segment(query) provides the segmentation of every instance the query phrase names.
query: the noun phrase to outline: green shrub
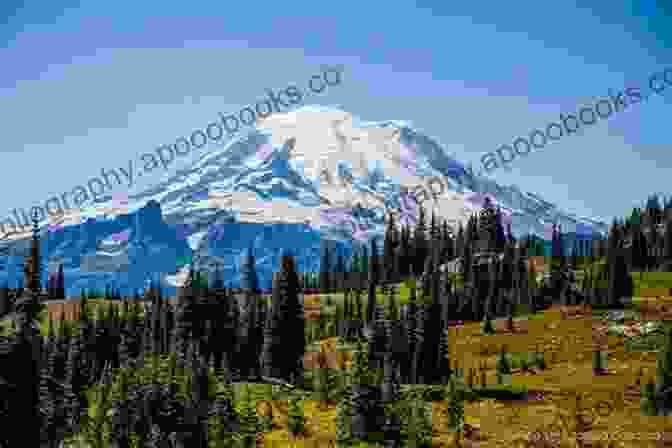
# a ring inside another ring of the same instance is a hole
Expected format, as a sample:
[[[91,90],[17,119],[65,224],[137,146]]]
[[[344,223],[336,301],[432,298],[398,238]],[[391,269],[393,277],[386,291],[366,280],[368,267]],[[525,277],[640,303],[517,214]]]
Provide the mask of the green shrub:
[[[522,356],[519,360],[519,364],[521,369],[524,370],[526,370],[530,368],[531,366],[527,359],[523,357]]]
[[[655,416],[657,413],[657,409],[655,399],[655,387],[654,383],[651,378],[648,383],[642,385],[641,387],[640,410],[642,415],[649,416]]]
[[[305,430],[305,419],[303,407],[303,400],[299,398],[293,397],[288,400],[288,427],[290,434],[295,435],[304,434]]]
[[[486,317],[481,324],[481,334],[486,335],[490,335],[495,334],[495,331],[494,326],[490,318]]]
[[[336,436],[337,446],[347,446],[347,443],[352,439],[351,426],[351,398],[352,400],[351,392],[343,395],[336,405]]]
[[[509,355],[503,346],[498,355],[496,366],[497,373],[502,374],[511,374],[511,363]]]
[[[423,400],[418,396],[408,400],[404,400],[398,408],[401,425],[402,438],[407,440],[409,446],[414,446],[418,448],[427,448],[431,447],[432,437],[431,410],[431,405]]]
[[[534,312],[533,311],[529,305],[525,304],[514,304],[514,317],[527,316],[525,315],[531,314]]]
[[[505,385],[499,384],[497,385],[488,385],[484,388],[478,389],[476,392],[478,398],[481,399],[486,398],[502,400],[521,400],[526,398],[527,394],[527,387],[524,385]]]

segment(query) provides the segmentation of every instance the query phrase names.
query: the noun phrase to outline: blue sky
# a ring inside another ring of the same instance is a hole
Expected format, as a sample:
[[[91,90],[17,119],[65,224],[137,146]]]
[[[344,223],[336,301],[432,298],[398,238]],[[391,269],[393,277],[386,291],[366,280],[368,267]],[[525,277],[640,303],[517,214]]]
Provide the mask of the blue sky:
[[[610,91],[643,85],[650,74],[672,66],[671,6],[663,7],[663,2],[594,2],[593,8],[579,7],[572,1],[464,2],[338,2],[332,5],[312,2],[116,2],[85,1],[2,3],[0,17],[7,17],[1,28],[0,114],[3,118],[0,220],[16,207],[29,208],[100,175],[100,169],[122,167],[135,158],[213,121],[218,113],[234,112],[264,96],[265,90],[305,83],[323,64],[344,66],[344,83],[315,98],[315,103],[342,108],[366,120],[407,120],[438,140],[463,161],[479,166],[481,155],[532,131],[607,96]],[[570,211],[609,220],[644,200],[650,192],[664,191],[672,169],[670,125],[672,86],[665,96],[652,98],[512,163],[510,173],[500,168],[490,176],[502,184],[516,184],[523,190],[532,191]],[[162,179],[159,173],[143,178],[138,189]],[[217,149],[211,144],[193,156]]]

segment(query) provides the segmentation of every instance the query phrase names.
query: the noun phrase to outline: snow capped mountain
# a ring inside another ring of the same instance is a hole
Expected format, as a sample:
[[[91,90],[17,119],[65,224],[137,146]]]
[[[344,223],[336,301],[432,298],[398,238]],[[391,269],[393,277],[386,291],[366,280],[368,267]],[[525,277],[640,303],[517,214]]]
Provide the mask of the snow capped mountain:
[[[395,212],[402,222],[414,222],[419,204],[455,226],[480,209],[487,195],[501,208],[516,237],[532,232],[543,237],[545,225],[557,221],[565,232],[606,233],[607,224],[566,213],[534,194],[520,191],[516,186],[501,186],[491,180],[473,175],[455,157],[451,157],[436,140],[414,129],[410,123],[397,121],[365,122],[344,111],[308,105],[290,113],[272,115],[255,129],[229,142],[226,146],[203,156],[189,167],[167,177],[149,189],[130,196],[122,209],[110,198],[87,209],[88,222],[81,223],[81,215],[61,217],[45,241],[43,255],[64,261],[67,286],[74,292],[94,286],[103,289],[108,282],[140,288],[159,274],[167,288],[180,284],[190,263],[202,269],[221,268],[227,279],[237,286],[241,252],[252,246],[262,287],[270,286],[271,273],[278,268],[283,248],[293,251],[300,270],[318,270],[320,241],[331,239],[346,256],[352,249],[353,239],[362,242],[383,234],[385,210]],[[123,258],[117,269],[95,271],[90,268]],[[15,252],[27,249],[29,240],[7,242]],[[10,278],[19,271],[9,264],[0,274]]]

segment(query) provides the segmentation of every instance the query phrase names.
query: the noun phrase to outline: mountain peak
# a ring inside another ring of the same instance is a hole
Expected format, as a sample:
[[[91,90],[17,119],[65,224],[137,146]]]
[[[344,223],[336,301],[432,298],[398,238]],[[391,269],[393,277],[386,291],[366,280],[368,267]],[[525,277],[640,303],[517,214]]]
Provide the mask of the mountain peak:
[[[514,235],[519,237],[531,232],[543,237],[548,224],[559,223],[567,233],[580,227],[582,234],[605,232],[607,225],[596,220],[577,217],[531,193],[524,193],[514,186],[503,187],[491,180],[472,175],[455,156],[449,156],[442,144],[403,121],[366,122],[343,110],[312,106],[306,106],[288,113],[272,115],[255,128],[202,157],[191,165],[142,192],[129,197],[128,214],[97,214],[95,225],[84,225],[81,232],[66,232],[68,227],[82,226],[80,219],[62,220],[62,229],[49,245],[49,256],[64,259],[71,287],[81,288],[84,282],[109,281],[123,271],[123,266],[115,272],[82,272],[80,258],[68,248],[90,246],[91,241],[99,241],[135,228],[132,239],[119,243],[115,257],[123,252],[132,270],[124,277],[129,284],[142,283],[151,270],[162,272],[169,287],[184,278],[184,267],[196,263],[206,267],[213,263],[221,264],[228,281],[238,282],[240,252],[254,246],[261,285],[267,286],[272,272],[278,268],[281,249],[291,249],[297,254],[299,265],[303,270],[317,270],[319,244],[326,239],[342,243],[346,254],[356,240],[365,241],[383,234],[385,213],[393,211],[400,215],[399,222],[414,222],[419,204],[454,227],[480,209],[485,197],[490,197],[496,207],[500,207],[506,224],[510,224]],[[110,210],[115,204],[99,204],[100,210]],[[187,226],[188,231],[174,229],[176,224]],[[269,226],[279,231],[266,232]]]

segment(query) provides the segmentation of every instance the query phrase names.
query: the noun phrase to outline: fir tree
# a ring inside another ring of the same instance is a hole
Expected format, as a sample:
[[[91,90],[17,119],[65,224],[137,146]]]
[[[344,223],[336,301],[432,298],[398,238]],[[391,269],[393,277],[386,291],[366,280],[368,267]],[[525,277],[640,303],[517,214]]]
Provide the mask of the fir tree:
[[[0,317],[6,315],[11,309],[11,303],[9,297],[9,287],[6,281],[0,289]]]
[[[502,213],[500,208],[498,207],[495,215],[496,219],[495,224],[495,248],[497,252],[501,253],[504,249],[508,242],[507,236],[504,231],[504,228],[502,222]]]
[[[571,255],[570,258],[570,266],[572,270],[577,270],[578,268],[578,258],[577,249],[575,245],[574,245],[572,249]]]
[[[455,251],[457,257],[464,257],[465,239],[465,233],[464,228],[461,221],[458,226],[458,232],[455,241]]]
[[[494,326],[490,317],[487,313],[483,320],[481,327],[481,334],[486,335],[490,335],[495,334],[495,331]]]
[[[352,397],[349,388],[345,391],[348,392],[340,398],[336,407],[336,442],[339,447],[348,443],[352,439],[351,416],[351,405]]]
[[[613,249],[614,253],[609,265],[609,273],[608,302],[610,306],[615,307],[620,306],[620,299],[632,296],[632,280],[628,271],[623,251],[619,246]]]
[[[483,207],[478,216],[478,238],[480,241],[480,251],[492,251],[497,250],[498,240],[498,223],[497,212],[489,196],[484,199]]]
[[[426,257],[428,256],[428,246],[426,234],[426,221],[424,208],[420,205],[418,220],[414,230],[413,250],[414,254],[414,272],[418,273],[422,273],[424,266]]]
[[[463,431],[465,415],[464,408],[464,399],[457,393],[452,393],[448,398],[447,410],[448,418],[448,429],[453,432],[457,432],[456,441],[459,447],[460,446],[461,440],[461,435]]]
[[[672,271],[672,219],[668,218],[666,220],[663,247],[664,251],[663,255],[663,259],[664,263],[663,270],[668,272]]]
[[[371,254],[369,266],[368,296],[367,305],[367,324],[371,324],[373,322],[376,303],[376,291],[379,279],[378,270],[379,266],[378,257],[378,253],[375,238],[371,240]]]
[[[330,279],[332,270],[331,263],[331,256],[329,247],[323,240],[321,248],[320,271],[320,278],[319,280],[321,293],[330,293]]]
[[[79,369],[81,357],[79,339],[79,335],[74,335],[70,340],[69,350],[66,365],[65,397],[66,409],[66,414],[69,426],[74,429],[74,432],[78,432],[78,425],[81,414],[82,406],[82,401],[80,395],[81,389],[84,385],[82,376]]]
[[[339,253],[336,259],[336,264],[334,269],[335,273],[335,280],[333,286],[335,290],[339,292],[343,290],[346,270],[345,260],[343,255]]]
[[[593,350],[592,358],[592,362],[593,370],[594,374],[598,374],[602,373],[603,368],[602,357],[602,352],[598,350]]]
[[[402,424],[402,436],[406,439],[410,446],[414,446],[418,448],[430,448],[432,439],[431,410],[430,405],[423,400],[421,396],[416,395],[408,400],[405,404],[406,411],[403,416],[408,416]]]
[[[60,300],[65,299],[65,284],[63,268],[63,264],[60,264],[58,274],[57,273],[55,288],[56,286],[55,298]]]
[[[394,278],[395,250],[399,243],[397,233],[396,223],[393,214],[389,213],[387,220],[387,226],[384,237],[383,250],[383,255],[384,277],[385,283],[389,283],[398,280]]]
[[[241,289],[247,290],[253,294],[259,294],[259,282],[256,270],[256,261],[253,252],[253,248],[249,247],[246,255],[241,262]]]
[[[319,403],[320,409],[324,411],[327,407],[329,394],[327,355],[324,346],[320,346],[320,350],[316,355],[316,365],[313,369],[314,381],[314,385]]]
[[[636,224],[633,230],[631,253],[632,266],[638,270],[642,271],[649,266],[648,258],[649,252],[648,244],[645,236],[641,229],[641,225]]]
[[[294,436],[300,435],[305,433],[305,419],[303,407],[303,400],[297,397],[293,397],[288,400],[288,428],[290,433]]]
[[[397,304],[397,299],[396,288],[393,284],[388,290],[389,295],[388,296],[388,306],[386,319],[394,321],[398,321],[400,317],[399,312],[399,308]]]
[[[298,277],[295,270],[294,259],[291,255],[284,254],[281,263],[281,270],[273,288],[272,307],[270,318],[270,333],[271,343],[265,341],[266,349],[266,365],[273,370],[277,369],[279,375],[269,375],[283,378],[291,381],[292,376],[299,376],[302,370],[302,360],[305,348],[304,321],[303,308],[299,300],[299,286]]]
[[[502,384],[505,375],[511,375],[511,366],[510,362],[508,358],[508,354],[506,351],[506,347],[502,346],[500,353],[498,355],[496,366],[496,370],[499,384]]]
[[[358,340],[356,349],[353,355],[353,360],[351,378],[352,395],[351,396],[351,419],[352,437],[359,439],[364,439],[369,433],[371,429],[371,419],[372,415],[371,411],[375,406],[375,396],[373,396],[377,388],[373,386],[374,382],[369,367],[368,358],[368,347],[364,346],[360,340]]]
[[[650,377],[648,383],[642,385],[641,395],[640,400],[640,410],[642,415],[649,416],[656,416],[658,412],[656,404],[655,393],[655,386],[653,381]]]
[[[668,411],[672,405],[669,401],[670,391],[672,387],[672,330],[668,330],[665,336],[665,341],[661,350],[658,350],[656,362],[656,388],[655,392],[656,396],[660,398],[660,402],[666,406]],[[667,398],[668,403],[663,403],[663,398]]]
[[[240,396],[236,403],[236,411],[240,424],[240,435],[245,440],[251,441],[256,440],[256,435],[260,428],[255,404],[252,400],[248,383],[242,383],[240,387]]]

